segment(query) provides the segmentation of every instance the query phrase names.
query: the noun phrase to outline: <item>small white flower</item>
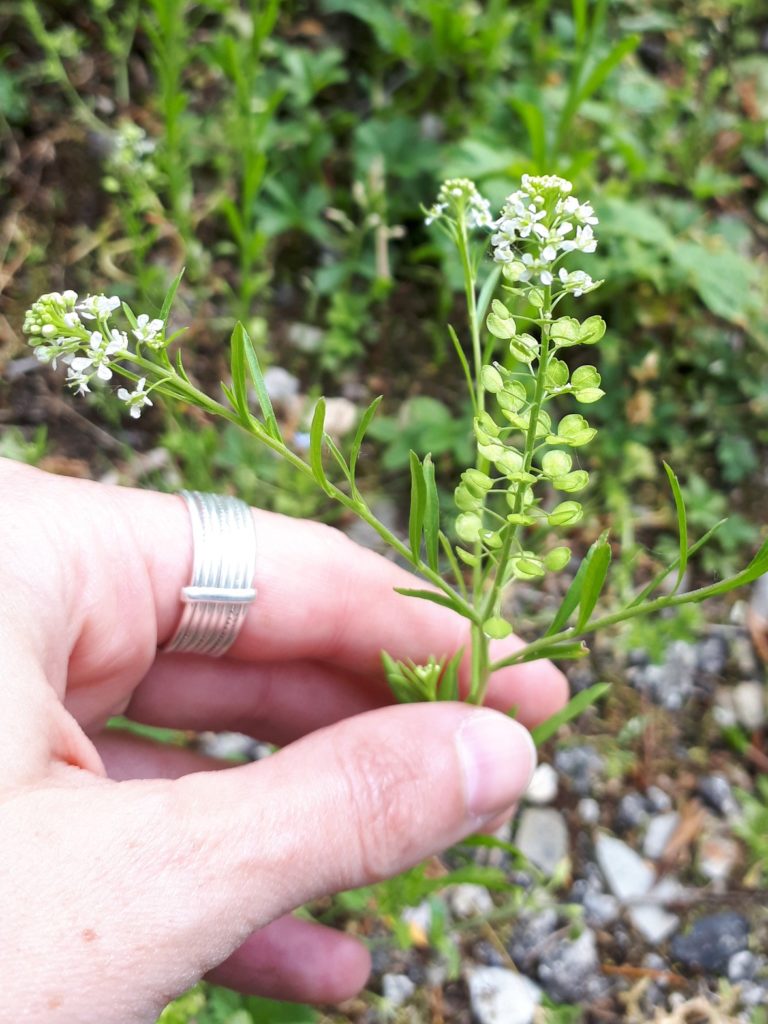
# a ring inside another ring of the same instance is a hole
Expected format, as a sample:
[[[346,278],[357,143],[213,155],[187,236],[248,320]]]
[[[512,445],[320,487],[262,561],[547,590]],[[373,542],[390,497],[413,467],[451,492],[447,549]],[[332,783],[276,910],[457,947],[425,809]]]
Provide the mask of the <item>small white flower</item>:
[[[65,313],[62,318],[64,323],[71,328],[76,328],[82,325],[77,311],[72,310]]]
[[[153,347],[158,341],[158,335],[163,331],[164,323],[161,319],[150,319],[147,314],[140,314],[137,318],[137,326],[132,333],[138,342],[148,344]]]
[[[425,225],[429,226],[441,217],[447,208],[447,204],[437,202],[427,211],[427,215],[425,219]]]
[[[591,253],[595,251],[597,247],[597,241],[594,236],[593,230],[590,225],[581,225],[577,227],[575,238],[571,239],[566,239],[561,244],[561,248],[567,252],[576,250],[586,253]]]
[[[80,303],[77,308],[86,319],[107,319],[115,309],[119,307],[120,303],[120,299],[116,296],[95,295],[97,296],[89,296]]]
[[[89,374],[85,372],[88,368],[89,362],[80,358],[71,360],[67,376],[67,383],[74,388],[76,394],[83,395],[90,391],[89,383],[91,378]]]
[[[593,290],[601,285],[602,281],[595,282],[586,272],[579,270],[568,272],[565,268],[561,267],[558,273],[559,278],[564,290],[571,293],[576,297]]]
[[[117,397],[128,405],[131,418],[140,418],[142,408],[147,405],[152,406],[153,404],[145,390],[146,382],[146,378],[142,378],[137,382],[135,390],[130,393],[125,387],[120,387],[117,392]]]
[[[74,304],[77,300],[78,296],[76,292],[72,290],[65,290],[61,295],[63,301],[68,304]]]

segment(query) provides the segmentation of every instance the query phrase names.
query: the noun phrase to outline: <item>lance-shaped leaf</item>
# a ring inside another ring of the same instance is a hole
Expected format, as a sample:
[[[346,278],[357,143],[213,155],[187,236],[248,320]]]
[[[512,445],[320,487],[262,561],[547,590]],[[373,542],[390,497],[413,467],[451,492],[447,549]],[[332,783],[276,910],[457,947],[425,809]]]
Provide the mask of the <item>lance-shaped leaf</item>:
[[[521,653],[518,663],[544,659],[574,660],[582,658],[589,654],[589,650],[584,642],[579,640],[563,641],[554,641],[550,644],[539,646],[529,654]]]
[[[458,598],[453,599],[446,593],[438,591],[395,587],[395,592],[404,596],[426,600],[439,605],[450,608],[463,616],[471,619],[469,612]]]
[[[185,272],[185,268],[182,268],[172,282],[167,292],[162,305],[159,318],[161,318],[166,326],[174,299],[179,286]]]
[[[310,428],[309,462],[313,475],[316,480],[329,496],[332,496],[332,489],[324,470],[322,454],[324,435],[325,405],[325,399],[321,397],[316,404]]]
[[[597,577],[592,577],[592,561],[597,557],[604,560],[605,556],[598,554],[604,547],[608,548],[608,557],[610,561],[610,550],[605,533],[589,549],[566,593],[551,625],[544,635],[550,636],[559,632],[565,627],[576,608],[581,604],[583,610],[584,606],[582,598],[586,581],[590,578],[595,581]],[[599,590],[594,600],[596,601],[599,595]],[[595,603],[589,610],[590,615]],[[578,620],[581,621],[581,613]]]
[[[230,369],[232,382],[231,389],[222,384],[223,389],[234,409],[241,417],[248,421],[250,414],[248,405],[246,368],[244,350],[244,337],[245,331],[243,325],[238,321],[232,332],[230,344]]]
[[[433,571],[438,571],[439,565],[438,559],[439,545],[439,501],[435,477],[435,470],[430,454],[427,454],[423,461],[423,476],[426,494],[426,498],[423,530],[427,557],[427,563]]]
[[[554,735],[560,727],[578,716],[599,699],[610,689],[610,684],[604,683],[598,683],[577,694],[558,712],[539,725],[530,730],[535,743],[538,747]]]
[[[461,648],[456,653],[445,665],[438,685],[437,696],[437,701],[453,701],[455,702],[460,700],[459,680],[459,669],[465,649]]]
[[[382,400],[382,396],[378,396],[370,404],[365,411],[358,425],[351,447],[349,461],[349,477],[353,484],[355,479],[357,462],[365,435],[375,415],[379,405]]]
[[[688,561],[688,540],[687,517],[682,493],[677,476],[669,465],[665,461],[663,464],[672,490],[677,514],[679,538],[679,558],[678,575],[672,593],[677,591],[683,579]]]
[[[282,443],[282,437],[267,389],[255,349],[249,336],[242,324],[237,323],[233,332],[233,344],[234,346],[236,333],[242,346],[242,355],[254,388],[267,432],[271,436]]]
[[[409,453],[409,460],[411,476],[411,488],[409,522],[409,541],[413,557],[417,562],[420,560],[421,540],[426,509],[426,488],[422,465],[416,453],[412,449]]]
[[[575,628],[580,631],[588,623],[606,580],[608,569],[611,559],[611,548],[605,531],[590,549],[591,556],[586,569],[584,579],[579,598],[579,612]]]

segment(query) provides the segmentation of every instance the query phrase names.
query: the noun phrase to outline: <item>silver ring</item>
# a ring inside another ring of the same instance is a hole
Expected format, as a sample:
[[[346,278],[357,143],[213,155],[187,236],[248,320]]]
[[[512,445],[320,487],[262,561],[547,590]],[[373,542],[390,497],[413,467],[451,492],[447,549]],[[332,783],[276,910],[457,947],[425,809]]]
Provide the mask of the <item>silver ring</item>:
[[[250,507],[237,498],[182,490],[179,495],[186,503],[190,516],[193,538],[193,565],[191,583],[181,590],[181,600],[184,606],[180,621],[170,641],[161,649],[165,652],[180,652],[220,656],[228,650],[238,635],[250,605],[257,595],[253,586],[256,564],[256,533]]]

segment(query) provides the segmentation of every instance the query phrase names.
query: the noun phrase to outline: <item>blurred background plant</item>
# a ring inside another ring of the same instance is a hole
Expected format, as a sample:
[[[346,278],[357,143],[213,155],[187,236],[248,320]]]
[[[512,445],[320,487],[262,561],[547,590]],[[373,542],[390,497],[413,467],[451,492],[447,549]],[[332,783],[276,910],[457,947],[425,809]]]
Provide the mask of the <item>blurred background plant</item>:
[[[462,331],[461,273],[443,240],[424,229],[421,207],[446,177],[468,175],[497,208],[523,172],[562,173],[599,211],[601,245],[589,270],[609,283],[585,303],[611,325],[599,355],[606,397],[593,411],[600,435],[589,455],[594,484],[581,528],[581,551],[600,533],[607,507],[623,549],[617,588],[654,571],[644,548],[669,557],[675,542],[661,458],[676,466],[696,534],[728,516],[699,565],[703,583],[738,566],[756,543],[768,487],[768,274],[768,25],[762,0],[519,0],[93,0],[3,0],[0,4],[0,131],[4,141],[0,190],[0,453],[59,471],[161,487],[235,488],[247,499],[289,514],[331,518],[335,509],[287,467],[203,416],[172,417],[158,404],[139,421],[122,421],[108,392],[90,397],[86,413],[60,394],[60,383],[25,353],[20,328],[25,307],[39,294],[54,289],[116,294],[150,312],[182,265],[188,268],[177,295],[187,369],[205,390],[227,379],[227,341],[235,318],[243,319],[256,343],[286,436],[302,446],[315,394],[334,396],[338,432],[349,431],[374,395],[385,395],[380,416],[360,456],[360,473],[397,529],[407,496],[394,489],[409,448],[435,454],[441,490],[449,494],[471,441],[471,422],[446,344],[445,322]],[[278,1019],[274,1009],[202,988],[166,1014],[173,1021],[323,1020],[313,1010]],[[671,654],[703,632],[703,617],[690,610],[652,630],[639,622],[619,644],[675,671]],[[634,740],[634,773],[647,773],[652,736],[668,727],[631,692],[606,711],[602,731],[617,736],[632,711],[645,725]],[[352,928],[386,930],[376,899],[346,910]],[[759,727],[743,733],[738,756],[765,773]],[[765,860],[756,825],[748,824],[744,840],[756,861]],[[749,823],[763,821],[765,790],[747,802]],[[706,720],[706,742],[725,747],[721,727]],[[563,1007],[540,1009],[542,1020],[571,1020]],[[603,653],[601,675],[620,676]],[[497,894],[497,910],[518,897]],[[534,628],[538,610],[522,609]]]

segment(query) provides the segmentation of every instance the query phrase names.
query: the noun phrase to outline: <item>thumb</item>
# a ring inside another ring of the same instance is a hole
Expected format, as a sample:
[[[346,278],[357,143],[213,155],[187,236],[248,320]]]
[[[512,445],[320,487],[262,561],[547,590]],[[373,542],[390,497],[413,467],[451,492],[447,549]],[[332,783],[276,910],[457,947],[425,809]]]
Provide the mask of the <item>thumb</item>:
[[[0,926],[12,939],[12,967],[3,983],[11,1002],[62,1024],[98,1019],[104,1024],[137,1024],[154,1020],[164,1004],[230,955],[252,932],[317,895],[367,884],[396,873],[468,835],[518,800],[528,783],[535,759],[531,737],[521,725],[496,712],[446,704],[390,707],[353,718],[310,735],[257,764],[165,781],[114,782],[95,780],[33,792],[20,803],[0,805],[0,862],[14,864],[11,895],[0,876],[0,904],[12,907]],[[29,905],[44,906],[47,899],[58,911],[44,920],[30,920],[25,911]]]

